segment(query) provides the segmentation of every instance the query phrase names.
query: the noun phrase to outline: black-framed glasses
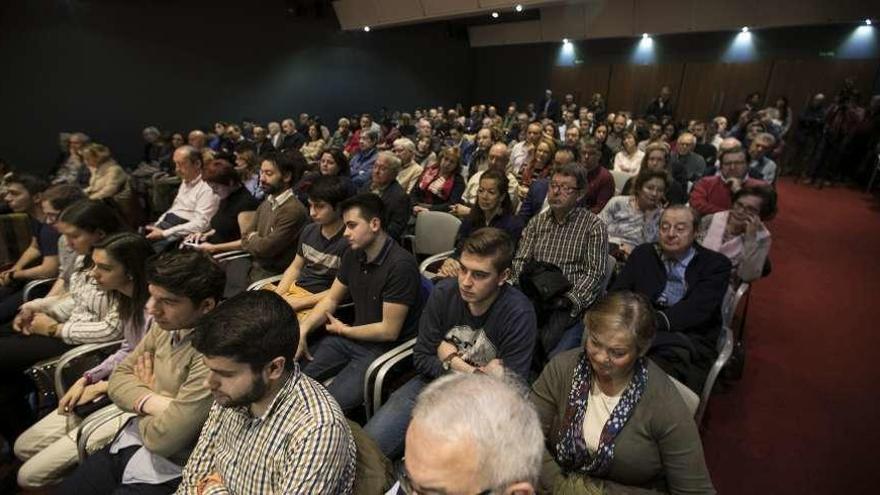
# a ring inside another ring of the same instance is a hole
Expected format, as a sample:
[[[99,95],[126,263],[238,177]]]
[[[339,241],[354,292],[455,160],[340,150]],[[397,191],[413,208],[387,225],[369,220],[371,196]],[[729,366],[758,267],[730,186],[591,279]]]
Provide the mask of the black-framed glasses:
[[[550,182],[549,189],[561,192],[567,195],[579,190],[579,188],[561,184]]]

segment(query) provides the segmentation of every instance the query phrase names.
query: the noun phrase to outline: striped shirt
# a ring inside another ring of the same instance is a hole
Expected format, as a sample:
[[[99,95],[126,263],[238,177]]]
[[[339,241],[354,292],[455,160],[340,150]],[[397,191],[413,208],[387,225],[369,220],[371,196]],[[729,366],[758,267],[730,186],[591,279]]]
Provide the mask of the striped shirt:
[[[61,323],[58,336],[67,344],[104,343],[122,338],[123,326],[119,316],[117,302],[108,291],[100,290],[88,269],[83,270],[84,256],[79,256],[74,263],[74,268],[70,278],[69,293],[45,309],[47,313]]]
[[[218,474],[223,486],[211,484],[204,494],[341,494],[352,494],[356,465],[356,449],[351,431],[340,408],[323,387],[299,371],[297,366],[261,417],[252,417],[247,407],[226,408],[214,403],[196,446],[185,468],[177,494],[184,495],[195,494],[200,480],[211,474]]]
[[[590,307],[599,297],[605,276],[608,253],[608,237],[605,225],[598,217],[585,208],[576,207],[565,216],[562,222],[557,221],[551,209],[539,214],[530,221],[524,231],[513,264],[513,280],[518,280],[525,264],[530,259],[540,262],[550,263],[558,267],[573,286],[566,295],[572,303],[573,312],[578,313]]]

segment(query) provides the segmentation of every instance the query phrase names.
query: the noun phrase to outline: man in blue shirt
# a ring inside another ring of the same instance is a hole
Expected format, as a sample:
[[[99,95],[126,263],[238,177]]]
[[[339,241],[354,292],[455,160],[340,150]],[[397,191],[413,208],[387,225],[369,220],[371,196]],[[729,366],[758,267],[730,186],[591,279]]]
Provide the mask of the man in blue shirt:
[[[376,145],[379,139],[379,135],[378,131],[370,130],[362,130],[360,134],[359,143],[359,150],[351,159],[349,163],[352,182],[359,189],[370,180],[373,166],[377,158],[377,150]]]
[[[658,331],[648,355],[669,374],[699,393],[708,371],[717,355],[716,346],[722,325],[721,308],[729,280],[731,264],[726,256],[705,248],[694,242],[699,225],[699,214],[689,206],[673,205],[665,210],[660,221],[659,243],[646,243],[635,248],[613,286],[612,290],[629,290],[640,293],[652,301],[657,313]]]

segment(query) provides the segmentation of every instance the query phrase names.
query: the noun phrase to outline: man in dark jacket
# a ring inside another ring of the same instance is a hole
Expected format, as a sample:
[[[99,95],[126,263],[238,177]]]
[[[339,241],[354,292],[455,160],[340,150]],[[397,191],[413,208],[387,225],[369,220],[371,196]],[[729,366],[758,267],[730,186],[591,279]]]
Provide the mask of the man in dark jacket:
[[[385,218],[383,223],[386,225],[385,232],[394,239],[399,242],[408,224],[411,209],[409,197],[396,179],[401,167],[401,160],[392,153],[387,151],[383,151],[378,154],[371,172],[371,179],[360,189],[359,193],[374,193],[381,198],[385,207]]]
[[[699,214],[688,206],[674,205],[666,209],[661,217],[659,242],[643,244],[634,249],[612,290],[629,290],[640,293],[651,300],[657,312],[658,331],[648,355],[669,374],[699,394],[709,369],[717,356],[716,348],[722,325],[721,309],[730,276],[731,264],[726,256],[702,247],[694,242],[699,223]]]

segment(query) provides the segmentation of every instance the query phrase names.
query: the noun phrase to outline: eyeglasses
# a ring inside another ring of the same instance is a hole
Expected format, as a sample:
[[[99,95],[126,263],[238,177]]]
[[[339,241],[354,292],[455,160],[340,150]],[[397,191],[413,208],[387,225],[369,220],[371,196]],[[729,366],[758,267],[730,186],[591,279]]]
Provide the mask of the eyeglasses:
[[[561,192],[566,195],[570,194],[579,190],[579,188],[560,184],[558,183],[551,183],[549,186],[550,190]]]
[[[447,495],[446,490],[430,490],[426,491],[420,490],[414,487],[405,467],[400,469],[399,476],[399,485],[401,490],[406,495]],[[491,495],[494,490],[488,489],[480,492],[474,495]]]
[[[660,224],[660,232],[666,233],[672,231],[679,235],[683,235],[689,233],[691,229],[691,224],[678,224],[674,225],[666,223]]]
[[[755,215],[760,215],[760,209],[742,203],[738,201],[732,205],[732,209],[742,212],[749,213]]]

